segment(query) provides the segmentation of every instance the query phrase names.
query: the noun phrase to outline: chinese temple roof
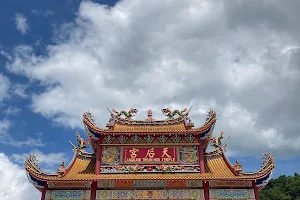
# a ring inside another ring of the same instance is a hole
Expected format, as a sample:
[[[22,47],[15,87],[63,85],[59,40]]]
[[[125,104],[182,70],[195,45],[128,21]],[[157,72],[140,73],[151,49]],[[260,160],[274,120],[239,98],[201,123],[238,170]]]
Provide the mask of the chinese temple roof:
[[[124,111],[118,112],[114,110],[109,112],[111,112],[111,118],[107,124],[106,128],[101,128],[96,125],[93,117],[90,112],[85,112],[83,115],[83,122],[91,144],[94,151],[96,150],[96,142],[101,136],[112,135],[160,135],[164,134],[169,135],[199,135],[200,139],[204,140],[210,137],[212,133],[214,126],[216,122],[216,113],[213,111],[209,111],[206,119],[203,125],[198,128],[194,128],[194,124],[188,115],[191,110],[186,108],[181,111],[177,110],[171,111],[167,107],[166,109],[162,109],[162,112],[169,118],[165,120],[156,120],[152,118],[152,112],[153,111],[149,110],[147,119],[143,120],[134,120],[131,118],[135,115],[127,113],[137,113],[137,109],[131,109],[128,112]],[[120,113],[124,113],[125,117],[121,117]],[[205,148],[208,146],[205,144]]]
[[[145,179],[156,180],[171,180],[180,179],[189,180],[187,179],[196,180],[258,180],[270,175],[274,167],[274,161],[272,156],[268,154],[265,157],[265,162],[261,169],[253,173],[236,173],[234,168],[227,159],[222,148],[219,148],[212,152],[205,154],[205,174],[195,173],[150,173],[116,173],[95,175],[95,156],[91,154],[88,154],[77,151],[70,165],[65,169],[65,173],[63,175],[59,174],[48,174],[43,172],[32,163],[27,161],[25,168],[32,178],[41,181],[84,181],[107,180],[115,180],[119,179],[126,180],[134,180],[138,179],[141,180]]]

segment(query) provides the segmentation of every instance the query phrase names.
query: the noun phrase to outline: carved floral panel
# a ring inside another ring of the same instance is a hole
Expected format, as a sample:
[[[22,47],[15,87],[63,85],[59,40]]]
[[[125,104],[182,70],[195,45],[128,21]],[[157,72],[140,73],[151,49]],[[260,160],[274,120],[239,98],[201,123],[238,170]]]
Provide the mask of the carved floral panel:
[[[97,190],[96,196],[96,200],[109,199],[133,199],[142,200],[148,199],[146,200],[154,199],[158,200],[167,199],[179,199],[204,200],[204,193],[202,189],[184,189],[180,190]]]
[[[91,195],[91,194],[90,190],[47,190],[45,200],[68,200],[66,199],[75,200],[89,200]]]
[[[247,200],[255,198],[254,191],[253,189],[211,189],[209,190],[210,194],[210,199],[216,200],[227,199],[234,199],[238,200],[242,199]]]

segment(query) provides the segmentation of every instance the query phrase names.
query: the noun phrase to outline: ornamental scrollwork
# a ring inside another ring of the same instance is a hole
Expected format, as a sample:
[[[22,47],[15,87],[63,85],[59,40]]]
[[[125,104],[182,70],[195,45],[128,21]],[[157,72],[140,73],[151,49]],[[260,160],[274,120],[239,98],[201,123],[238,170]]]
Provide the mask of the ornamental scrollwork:
[[[40,169],[38,160],[37,159],[37,155],[36,155],[33,153],[31,154],[27,157],[25,162],[27,163],[25,164],[28,164],[34,167],[38,170]]]

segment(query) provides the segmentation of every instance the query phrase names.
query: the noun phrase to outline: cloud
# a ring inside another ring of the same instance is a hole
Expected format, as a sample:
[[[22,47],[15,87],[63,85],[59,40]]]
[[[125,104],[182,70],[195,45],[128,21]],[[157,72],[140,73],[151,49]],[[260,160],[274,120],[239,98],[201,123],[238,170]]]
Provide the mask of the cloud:
[[[10,86],[11,86],[11,84],[8,78],[3,75],[0,72],[0,102],[4,100],[5,98],[9,96],[8,94]]]
[[[11,122],[10,121],[6,119],[2,119],[2,121],[0,118],[0,138],[2,134],[3,135],[7,134],[7,132],[11,125]]]
[[[9,160],[5,154],[1,153],[0,154],[0,164],[1,162],[0,169],[0,199],[5,200],[18,199],[22,200],[26,200],[39,199],[40,197],[40,193],[28,180],[24,169],[15,164],[10,161]]]
[[[40,16],[47,17],[55,14],[54,13],[54,12],[50,10],[43,11],[39,10],[31,10],[31,14],[32,14],[38,17]]]
[[[37,138],[27,137],[26,139],[22,140],[17,140],[13,138],[11,134],[8,134],[9,129],[11,128],[12,122],[12,121],[5,118],[4,119],[0,119],[0,142],[1,144],[10,145],[16,147],[39,147],[44,146],[44,143],[42,141],[42,137],[38,136]]]
[[[27,20],[27,19],[23,14],[17,13],[15,15],[15,21],[16,29],[20,31],[23,34],[27,33],[27,31],[29,27]]]
[[[92,110],[99,126],[104,126],[109,117],[106,107],[121,109],[135,107],[140,110],[138,118],[146,118],[146,111],[151,108],[156,119],[163,117],[159,110],[164,107],[179,108],[194,104],[191,116],[197,127],[204,123],[205,113],[210,108],[216,110],[218,117],[215,132],[224,131],[226,136],[232,136],[228,147],[232,154],[253,155],[265,150],[270,151],[277,156],[297,155],[299,151],[300,111],[299,101],[300,69],[300,40],[296,23],[300,16],[295,9],[296,5],[288,4],[282,5],[281,1],[246,2],[224,1],[170,1],[144,2],[124,0],[112,7],[108,7],[89,1],[83,1],[80,5],[77,18],[73,22],[66,24],[55,30],[55,45],[49,45],[45,54],[38,54],[34,46],[19,45],[9,54],[7,67],[10,72],[25,76],[31,81],[37,81],[44,89],[36,92],[32,97],[31,109],[61,125],[75,128],[82,127],[81,117],[83,111]]]
[[[12,106],[10,106],[2,112],[6,115],[14,115],[18,114],[21,110],[20,108]]]

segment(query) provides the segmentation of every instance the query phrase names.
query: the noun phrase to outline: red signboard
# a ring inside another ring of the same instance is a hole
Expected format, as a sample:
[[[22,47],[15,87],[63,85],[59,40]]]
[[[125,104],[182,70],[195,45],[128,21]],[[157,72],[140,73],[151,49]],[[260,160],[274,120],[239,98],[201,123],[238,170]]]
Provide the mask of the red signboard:
[[[137,164],[137,163],[141,164],[158,163],[156,164],[171,163],[179,163],[177,148],[175,147],[123,147],[122,150],[122,163],[125,164]]]

